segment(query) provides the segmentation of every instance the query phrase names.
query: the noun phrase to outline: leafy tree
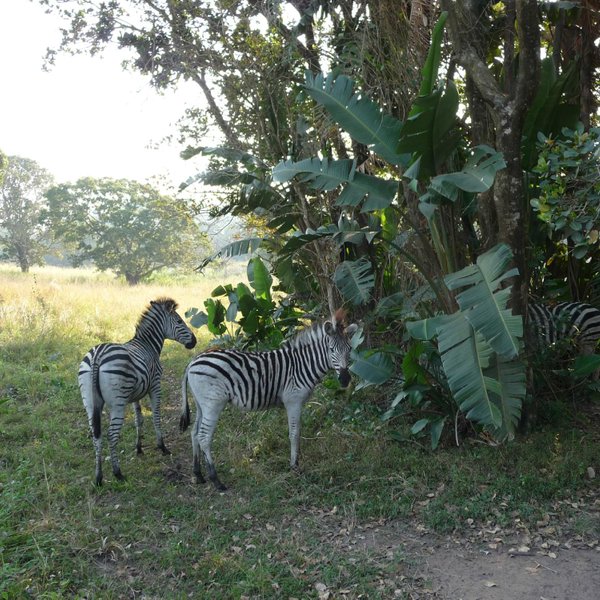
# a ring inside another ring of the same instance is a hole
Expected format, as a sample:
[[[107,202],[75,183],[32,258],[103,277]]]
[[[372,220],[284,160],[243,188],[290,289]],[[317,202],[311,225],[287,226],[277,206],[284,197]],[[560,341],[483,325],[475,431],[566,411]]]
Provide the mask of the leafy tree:
[[[64,242],[75,267],[90,260],[101,270],[113,270],[116,274],[124,277],[129,284],[134,285],[144,280],[162,268],[192,268],[198,264],[199,252],[207,250],[207,242],[194,219],[194,207],[185,201],[162,195],[149,185],[127,180],[98,179],[84,178],[73,184],[62,184],[50,189],[47,194],[47,207],[44,218],[55,238]]]
[[[44,193],[53,183],[52,175],[32,160],[19,157],[10,156],[5,169],[0,169],[4,176],[0,183],[0,246],[2,250],[2,257],[13,261],[19,266],[22,272],[28,272],[31,266],[44,264],[44,254],[49,250],[49,241],[45,230],[38,220],[43,206]]]

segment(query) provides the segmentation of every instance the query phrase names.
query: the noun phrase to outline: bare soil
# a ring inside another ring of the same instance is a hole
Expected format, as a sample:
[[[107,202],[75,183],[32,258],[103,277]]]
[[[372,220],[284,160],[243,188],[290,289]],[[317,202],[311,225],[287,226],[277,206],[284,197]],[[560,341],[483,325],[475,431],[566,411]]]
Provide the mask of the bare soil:
[[[342,523],[338,533],[330,522],[330,538],[338,553],[343,550],[368,557],[376,557],[382,568],[381,592],[384,597],[408,597],[412,599],[461,600],[598,600],[600,596],[600,542],[579,535],[565,536],[560,526],[544,525],[533,534],[526,531],[502,531],[496,528],[489,530],[473,528],[472,535],[454,536],[439,536],[419,525],[407,528],[406,523],[376,523],[357,527],[349,532]],[[589,510],[598,517],[600,501],[596,498]],[[319,594],[321,598],[334,598],[338,595],[333,590]]]

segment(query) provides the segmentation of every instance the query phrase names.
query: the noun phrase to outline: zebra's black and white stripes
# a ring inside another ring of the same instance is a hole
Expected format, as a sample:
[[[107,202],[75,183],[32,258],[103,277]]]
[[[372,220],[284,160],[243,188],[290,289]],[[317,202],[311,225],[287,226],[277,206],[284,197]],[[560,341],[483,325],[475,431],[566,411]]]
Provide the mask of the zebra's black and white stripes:
[[[586,355],[593,354],[600,339],[600,310],[588,304],[577,302],[563,302],[552,306],[533,303],[528,303],[528,320],[534,339],[534,343],[542,346],[551,346],[562,340],[568,339],[573,341],[578,348],[580,353]],[[599,373],[594,373],[594,379],[598,379]]]
[[[134,337],[124,344],[107,343],[96,346],[89,351],[80,364],[78,378],[83,403],[86,409],[94,443],[96,463],[95,481],[98,486],[102,484],[102,460],[101,415],[104,404],[108,407],[110,418],[108,434],[112,470],[117,479],[123,479],[116,449],[127,403],[134,403],[137,434],[136,452],[142,453],[141,436],[142,416],[139,400],[149,393],[158,446],[165,454],[169,453],[163,441],[160,424],[160,387],[162,368],[159,358],[165,339],[173,339],[191,350],[196,344],[196,338],[176,311],[177,305],[173,299],[163,298],[151,302],[138,321]]]
[[[243,410],[261,410],[283,405],[287,411],[290,445],[290,466],[295,467],[298,463],[301,409],[316,385],[329,369],[335,369],[342,386],[346,387],[350,380],[348,366],[351,347],[350,339],[357,329],[356,323],[345,327],[343,311],[337,311],[330,321],[314,325],[304,330],[277,350],[262,352],[245,352],[234,350],[215,350],[198,355],[187,367],[182,384],[182,410],[180,424],[182,432],[190,424],[190,413],[187,395],[188,384],[196,403],[196,420],[191,434],[193,453],[193,470],[198,482],[204,482],[201,467],[201,453],[206,461],[209,477],[219,491],[226,488],[218,478],[211,452],[211,444],[214,432],[221,413],[228,402]]]

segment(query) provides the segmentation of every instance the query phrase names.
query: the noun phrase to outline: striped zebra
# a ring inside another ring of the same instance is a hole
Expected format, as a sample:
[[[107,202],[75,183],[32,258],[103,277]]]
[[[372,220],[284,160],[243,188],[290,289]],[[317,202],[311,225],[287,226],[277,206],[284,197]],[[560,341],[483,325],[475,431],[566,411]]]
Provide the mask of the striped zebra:
[[[541,346],[552,346],[564,339],[573,340],[582,355],[594,354],[600,338],[600,310],[588,304],[577,302],[563,302],[551,307],[542,304],[528,303],[528,319],[532,332],[536,339],[535,344]],[[596,371],[593,376],[594,381],[598,379],[600,371]]]
[[[180,421],[181,432],[186,430],[190,422],[190,411],[187,396],[188,383],[196,403],[196,421],[191,433],[193,454],[193,470],[197,482],[204,483],[201,467],[200,453],[204,454],[209,478],[218,490],[226,490],[217,475],[211,452],[211,444],[214,432],[221,413],[228,402],[245,411],[261,410],[283,405],[286,409],[291,447],[290,464],[292,468],[297,467],[300,435],[301,409],[316,385],[329,369],[334,369],[342,386],[346,388],[350,381],[348,366],[351,347],[350,339],[357,329],[357,324],[344,326],[345,313],[338,309],[330,321],[315,324],[305,329],[276,350],[260,352],[246,352],[230,349],[209,351],[194,358],[186,369],[182,384],[182,409]]]
[[[170,454],[163,441],[160,424],[160,387],[162,368],[159,358],[165,339],[175,340],[191,350],[196,344],[196,338],[176,311],[177,305],[173,299],[161,298],[151,302],[137,322],[134,338],[124,344],[106,343],[95,346],[85,356],[79,366],[78,378],[82,399],[87,413],[94,444],[96,464],[95,485],[102,485],[102,460],[101,415],[104,404],[108,407],[110,418],[108,436],[112,469],[116,479],[123,480],[116,448],[124,418],[126,403],[134,403],[137,435],[136,448],[138,454],[142,453],[141,430],[143,420],[139,401],[149,393],[158,448],[165,454]]]

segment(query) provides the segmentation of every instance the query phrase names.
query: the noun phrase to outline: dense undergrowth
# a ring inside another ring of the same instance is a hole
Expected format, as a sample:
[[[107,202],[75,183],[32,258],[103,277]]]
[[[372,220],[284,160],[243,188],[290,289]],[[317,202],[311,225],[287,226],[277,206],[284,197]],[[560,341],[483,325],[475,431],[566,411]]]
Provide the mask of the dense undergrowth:
[[[215,281],[195,280],[129,288],[89,272],[45,269],[25,276],[3,267],[0,280],[0,597],[73,598],[164,597],[257,598],[318,597],[321,589],[334,590],[334,597],[390,597],[394,591],[380,582],[394,579],[410,557],[394,556],[383,565],[377,549],[345,549],[333,543],[332,529],[350,531],[370,523],[396,523],[434,533],[458,533],[476,524],[492,528],[526,527],[558,518],[580,536],[599,536],[600,526],[592,515],[572,508],[595,488],[587,467],[598,467],[600,433],[592,406],[579,407],[567,401],[552,410],[555,418],[508,445],[494,447],[473,436],[457,448],[449,442],[435,452],[415,440],[398,443],[389,433],[408,432],[411,423],[383,423],[376,388],[358,392],[332,392],[319,388],[304,411],[300,473],[289,472],[287,427],[284,411],[244,414],[227,409],[217,429],[213,451],[228,490],[225,494],[192,483],[190,435],[178,433],[180,377],[191,353],[171,342],[164,348],[163,417],[166,442],[173,454],[165,457],[155,449],[151,420],[146,417],[145,454],[136,456],[133,412],[129,410],[119,446],[126,482],[116,482],[107,467],[104,487],[96,489],[93,483],[93,451],[76,381],[77,364],[89,347],[101,341],[130,339],[137,318],[150,299],[167,294],[179,301],[181,311],[204,300]],[[200,331],[201,348],[209,339]]]

